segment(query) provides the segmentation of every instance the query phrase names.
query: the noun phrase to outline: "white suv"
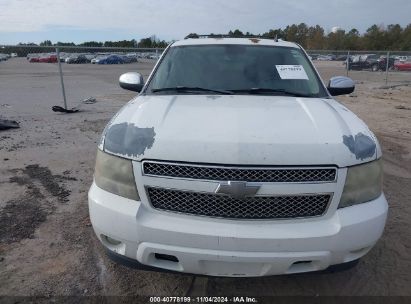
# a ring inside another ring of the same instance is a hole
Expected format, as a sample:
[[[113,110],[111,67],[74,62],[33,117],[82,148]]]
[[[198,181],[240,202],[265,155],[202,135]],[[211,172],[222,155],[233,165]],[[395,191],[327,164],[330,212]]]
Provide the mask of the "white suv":
[[[375,136],[359,118],[330,96],[352,93],[355,83],[347,77],[333,77],[326,88],[302,47],[294,43],[254,38],[199,38],[175,42],[167,48],[145,84],[139,73],[126,73],[120,77],[120,87],[141,93],[120,110],[106,127],[98,148],[94,181],[89,193],[89,209],[94,230],[110,257],[119,262],[145,269],[165,270],[215,276],[260,276],[296,273],[322,270],[337,264],[352,265],[369,251],[382,235],[389,207],[382,191],[381,149]]]

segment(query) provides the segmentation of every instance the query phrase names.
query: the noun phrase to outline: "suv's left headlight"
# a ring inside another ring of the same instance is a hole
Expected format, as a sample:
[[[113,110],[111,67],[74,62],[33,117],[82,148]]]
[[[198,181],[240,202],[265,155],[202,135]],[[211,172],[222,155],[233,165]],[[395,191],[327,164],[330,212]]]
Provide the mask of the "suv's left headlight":
[[[96,160],[94,179],[97,186],[102,189],[114,194],[134,200],[140,200],[136,186],[133,171],[132,161],[111,155],[100,150],[98,150]]]
[[[347,175],[343,192],[338,208],[342,208],[371,201],[379,197],[382,193],[382,161],[381,159],[368,163],[351,167],[348,168]]]

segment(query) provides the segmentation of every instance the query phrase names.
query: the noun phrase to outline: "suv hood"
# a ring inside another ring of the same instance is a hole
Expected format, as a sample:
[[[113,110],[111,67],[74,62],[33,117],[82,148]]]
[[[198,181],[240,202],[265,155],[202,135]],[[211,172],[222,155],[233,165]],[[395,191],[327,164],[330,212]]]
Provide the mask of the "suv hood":
[[[203,163],[249,165],[333,165],[345,167],[377,159],[381,154],[380,148],[374,135],[362,121],[345,107],[332,99],[286,97],[282,96],[218,95],[176,95],[146,96],[140,95],[124,106],[108,124],[103,134],[99,148],[109,153],[130,159],[139,161],[146,159]]]

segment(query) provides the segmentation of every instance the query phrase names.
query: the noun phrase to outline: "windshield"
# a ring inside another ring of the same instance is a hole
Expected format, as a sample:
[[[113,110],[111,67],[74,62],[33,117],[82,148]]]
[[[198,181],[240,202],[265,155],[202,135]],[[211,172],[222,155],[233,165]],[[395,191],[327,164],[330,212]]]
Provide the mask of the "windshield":
[[[198,45],[194,46],[186,46],[172,47],[168,50],[152,78],[145,91],[146,94],[211,94],[213,90],[215,94],[223,92],[233,94],[290,95],[312,97],[328,97],[321,83],[312,67],[301,50],[296,48],[246,45]]]

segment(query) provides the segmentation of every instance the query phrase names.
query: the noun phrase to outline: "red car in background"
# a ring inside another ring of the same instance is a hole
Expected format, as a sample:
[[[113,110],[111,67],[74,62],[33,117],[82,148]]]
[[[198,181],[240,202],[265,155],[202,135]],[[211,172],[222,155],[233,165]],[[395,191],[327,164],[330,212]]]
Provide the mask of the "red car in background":
[[[29,62],[39,62],[39,57],[30,57],[29,60]]]
[[[402,62],[398,61],[394,63],[394,69],[400,71],[411,71],[411,61]]]
[[[40,57],[38,62],[53,63],[57,63],[57,56],[54,54],[50,54],[52,55],[48,55],[46,56]]]

